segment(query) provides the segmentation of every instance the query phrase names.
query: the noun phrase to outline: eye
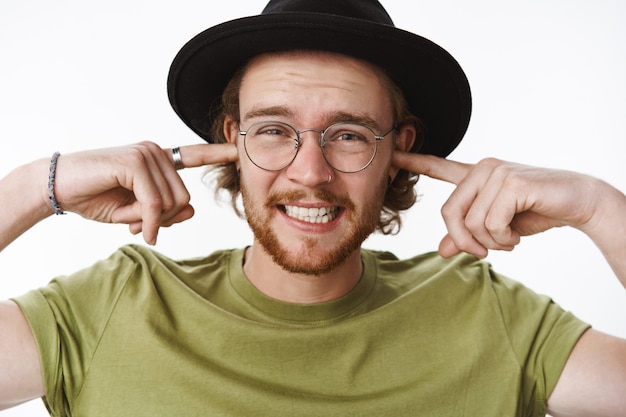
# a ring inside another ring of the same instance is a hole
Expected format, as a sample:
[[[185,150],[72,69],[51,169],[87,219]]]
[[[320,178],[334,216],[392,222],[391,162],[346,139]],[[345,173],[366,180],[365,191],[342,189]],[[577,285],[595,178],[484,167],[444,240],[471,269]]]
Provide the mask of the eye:
[[[333,142],[337,143],[344,142],[342,143],[353,142],[351,143],[358,142],[369,142],[367,135],[364,134],[355,130],[340,130],[332,133],[327,139],[328,142]]]
[[[373,133],[366,127],[358,124],[350,123],[340,123],[329,127],[325,135],[325,140],[328,144],[333,143],[339,146],[356,146],[357,143],[361,146],[368,144],[373,140]]]
[[[348,141],[363,140],[364,138],[353,132],[348,132],[350,133],[343,133],[335,140]]]
[[[257,128],[254,133],[255,135],[280,136],[289,136],[289,132],[288,129],[282,126],[270,125],[264,125]]]

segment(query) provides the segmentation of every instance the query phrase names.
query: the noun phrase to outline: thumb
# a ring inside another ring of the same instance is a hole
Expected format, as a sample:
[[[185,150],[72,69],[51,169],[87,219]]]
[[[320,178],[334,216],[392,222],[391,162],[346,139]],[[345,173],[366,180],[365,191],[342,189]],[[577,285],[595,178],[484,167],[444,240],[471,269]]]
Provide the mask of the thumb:
[[[467,247],[462,249],[458,247],[449,234],[446,234],[439,244],[438,253],[444,258],[449,258],[463,252],[476,256],[477,258],[484,259],[488,254],[488,250],[475,239],[472,238]]]
[[[453,241],[449,234],[446,234],[439,244],[438,251],[440,255],[444,258],[449,258],[458,254],[461,252],[456,246]]]

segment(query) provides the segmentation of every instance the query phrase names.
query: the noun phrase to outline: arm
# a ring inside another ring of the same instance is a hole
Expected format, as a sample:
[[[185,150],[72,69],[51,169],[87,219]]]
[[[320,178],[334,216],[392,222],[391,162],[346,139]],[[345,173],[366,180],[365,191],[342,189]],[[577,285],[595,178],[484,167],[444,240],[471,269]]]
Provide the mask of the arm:
[[[23,233],[35,224],[53,213],[50,203],[46,203],[43,193],[47,186],[48,167],[49,161],[39,160],[23,166],[14,170],[0,181],[0,197],[3,202],[2,214],[0,218],[0,250],[2,250]],[[34,190],[34,192],[26,192],[22,190]]]
[[[143,224],[145,242],[154,243],[158,227],[168,225],[168,220],[186,208],[189,199],[184,186],[172,167],[160,169],[159,165],[166,167],[167,154],[155,145],[145,143],[128,147],[78,153],[60,157],[57,164],[57,176],[55,189],[56,199],[66,211],[74,212],[89,219],[112,223],[128,223],[134,233],[140,231]],[[48,197],[48,170],[49,160],[41,159],[17,168],[0,182],[0,198],[5,202],[0,219],[0,250],[4,248],[28,229],[54,212]]]
[[[0,342],[0,410],[8,408],[44,395],[43,381],[38,353],[33,335],[26,319],[17,305],[10,301],[0,301]]]
[[[397,152],[393,162],[399,167],[437,179],[456,184],[456,189],[441,210],[448,232],[440,244],[440,254],[448,257],[460,252],[467,252],[484,259],[489,250],[513,250],[522,237],[539,233],[554,227],[570,226],[585,232],[601,250],[622,284],[626,288],[626,226],[626,195],[599,179],[574,172],[537,168],[505,162],[494,159],[487,159],[475,165],[461,163],[426,155],[418,155]]]
[[[568,360],[556,386],[548,401],[548,411],[553,417],[588,416],[602,417],[621,416],[626,415],[626,341],[591,329],[586,332],[577,343]]]
[[[56,197],[63,210],[76,213],[86,218],[103,222],[128,224],[132,233],[142,233],[146,242],[154,244],[159,228],[189,219],[193,214],[187,190],[174,167],[170,151],[151,143],[143,143],[129,146],[63,155],[57,162]],[[34,337],[27,321],[19,307],[13,301],[2,301],[0,305],[0,410],[44,395],[42,370]],[[35,224],[54,213],[47,192],[49,159],[41,159],[17,168],[0,181],[0,199],[3,203],[0,214],[0,249],[4,248]],[[237,160],[237,151],[233,145],[203,145],[181,147],[181,154],[187,168]]]
[[[55,191],[56,198],[64,211],[76,213],[88,219],[109,223],[121,223],[128,224],[132,233],[143,233],[145,242],[154,244],[160,227],[165,227],[189,219],[194,213],[189,203],[189,195],[181,179],[174,168],[170,150],[161,148],[149,141],[129,146],[76,153],[61,156],[58,161]],[[0,251],[36,223],[53,214],[47,188],[50,159],[42,159],[17,168],[0,181],[0,201],[4,202],[0,219]],[[187,168],[235,161],[238,156],[234,145],[203,145],[183,146],[180,151]]]
[[[536,168],[490,159],[485,160],[476,165],[464,164],[431,156],[409,154],[397,152],[394,158],[394,166],[456,184],[457,187],[443,207],[442,212],[448,233],[441,242],[439,250],[442,256],[451,256],[463,251],[485,258],[489,250],[513,250],[523,236],[542,232],[554,227],[571,226],[587,234],[600,249],[622,284],[626,289],[626,198],[623,193],[601,180],[574,172]],[[581,338],[575,347],[548,402],[550,413],[556,417],[622,416],[626,414],[626,341],[594,330],[589,330]]]

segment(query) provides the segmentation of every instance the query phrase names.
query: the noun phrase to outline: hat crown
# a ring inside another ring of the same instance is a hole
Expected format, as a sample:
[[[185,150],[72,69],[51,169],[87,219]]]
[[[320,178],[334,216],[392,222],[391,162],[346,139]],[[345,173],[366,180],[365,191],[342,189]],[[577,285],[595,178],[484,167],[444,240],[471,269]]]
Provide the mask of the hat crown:
[[[360,19],[386,25],[394,26],[392,19],[380,3],[375,0],[270,0],[264,9],[262,14],[288,13],[292,12],[301,13],[317,13],[342,16],[343,17]]]
[[[372,63],[385,71],[404,93],[410,111],[422,120],[426,128],[424,140],[421,149],[416,147],[411,151],[442,156],[446,156],[457,146],[467,129],[471,114],[471,93],[466,75],[454,58],[437,44],[416,34],[395,27],[391,18],[378,0],[269,0],[261,14],[236,19],[216,25],[198,34],[180,50],[172,64],[168,78],[168,95],[174,110],[189,127],[209,143],[215,142],[213,126],[218,120],[223,92],[234,74],[254,56],[286,50],[317,50],[346,55]]]

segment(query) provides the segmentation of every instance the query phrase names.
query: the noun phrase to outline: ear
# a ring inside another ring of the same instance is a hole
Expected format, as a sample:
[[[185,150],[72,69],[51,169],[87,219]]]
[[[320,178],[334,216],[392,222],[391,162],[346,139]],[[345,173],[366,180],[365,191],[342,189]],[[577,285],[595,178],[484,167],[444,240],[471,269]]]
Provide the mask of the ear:
[[[236,144],[239,133],[238,127],[238,123],[230,116],[226,116],[223,126],[223,133],[228,143],[232,144]]]
[[[238,122],[234,120],[231,116],[226,116],[223,126],[223,134],[226,139],[227,143],[237,145],[237,140],[239,136]],[[238,171],[240,169],[240,163],[239,158],[235,163]]]
[[[395,146],[395,150],[406,152],[411,150],[415,142],[417,136],[415,127],[412,124],[408,123],[400,127],[400,132],[396,135]],[[400,169],[391,164],[389,169],[389,173],[390,183],[394,180],[399,170]]]

